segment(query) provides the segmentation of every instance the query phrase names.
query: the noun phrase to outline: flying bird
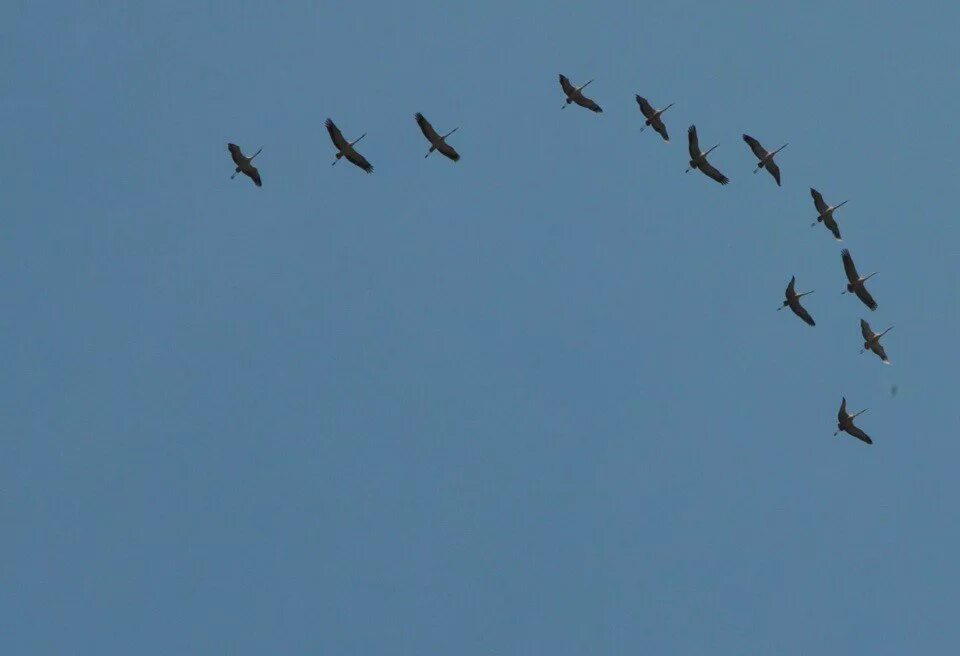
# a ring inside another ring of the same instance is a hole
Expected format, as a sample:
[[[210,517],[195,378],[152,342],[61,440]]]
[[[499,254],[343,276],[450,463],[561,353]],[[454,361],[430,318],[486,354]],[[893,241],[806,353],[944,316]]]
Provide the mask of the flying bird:
[[[860,319],[861,332],[864,339],[864,346],[860,352],[861,354],[867,350],[869,350],[879,356],[884,364],[891,364],[880,341],[881,338],[894,327],[890,326],[879,334],[875,334],[867,321]]]
[[[813,291],[798,294],[795,290],[795,276],[793,276],[788,285],[785,292],[785,299],[782,304],[777,310],[781,310],[785,307],[789,307],[794,313],[810,326],[815,326],[815,322],[809,313],[801,304],[799,300],[802,297],[813,293]]]
[[[761,168],[765,168],[774,178],[779,187],[781,184],[780,169],[773,159],[776,154],[786,148],[788,144],[785,144],[773,152],[768,152],[755,138],[743,133],[742,138],[748,145],[754,154],[759,159],[757,166],[753,172],[757,173]]]
[[[249,158],[245,157],[239,147],[232,143],[228,143],[228,150],[236,167],[235,171],[231,178],[234,179],[237,173],[242,173],[251,178],[256,186],[261,187],[262,183],[260,175],[257,168],[252,165],[252,161],[262,150],[262,148]]]
[[[593,100],[583,95],[582,90],[595,80],[591,80],[579,87],[574,87],[566,76],[560,74],[559,77],[560,84],[566,96],[566,101],[562,109],[573,102],[596,113],[602,113],[602,108]]]
[[[691,125],[688,129],[688,146],[691,159],[688,168],[685,172],[689,172],[692,169],[698,169],[706,175],[722,185],[726,185],[729,181],[727,177],[709,163],[706,158],[708,154],[714,150],[719,144],[713,146],[705,152],[700,151],[696,129],[695,125]]]
[[[811,227],[816,226],[818,222],[823,222],[826,227],[831,231],[837,241],[842,241],[838,225],[836,221],[833,217],[833,212],[841,207],[849,201],[846,200],[835,206],[829,206],[824,200],[822,195],[815,188],[810,188],[810,192],[816,208],[818,212],[818,216],[815,222],[811,224]]]
[[[640,130],[642,133],[647,126],[652,127],[656,132],[660,134],[664,141],[669,142],[669,137],[665,126],[660,116],[675,103],[672,103],[659,110],[655,110],[653,106],[644,98],[637,94],[635,97],[641,111],[645,118],[645,126]]]
[[[437,133],[427,119],[422,114],[418,112],[415,116],[416,121],[424,135],[431,145],[426,157],[436,150],[453,161],[459,161],[460,156],[454,148],[445,142],[445,139],[458,130],[459,127],[455,128],[446,134],[441,136]]]
[[[875,311],[878,305],[865,287],[865,282],[870,278],[874,276],[877,272],[872,273],[866,277],[860,278],[848,249],[843,249],[841,253],[844,268],[848,281],[846,289],[842,294],[849,292],[855,294],[870,310]]]
[[[366,133],[362,134],[359,138],[352,142],[348,142],[331,119],[327,118],[325,124],[334,145],[338,151],[335,155],[334,165],[343,157],[363,170],[368,173],[373,173],[373,167],[368,160],[354,149],[354,145],[365,137]]]
[[[854,437],[859,439],[867,444],[873,444],[871,438],[861,429],[854,425],[853,420],[858,416],[868,411],[865,409],[852,415],[848,414],[846,408],[846,401],[844,396],[838,414],[838,427],[833,436],[837,436],[840,432],[845,432]]]

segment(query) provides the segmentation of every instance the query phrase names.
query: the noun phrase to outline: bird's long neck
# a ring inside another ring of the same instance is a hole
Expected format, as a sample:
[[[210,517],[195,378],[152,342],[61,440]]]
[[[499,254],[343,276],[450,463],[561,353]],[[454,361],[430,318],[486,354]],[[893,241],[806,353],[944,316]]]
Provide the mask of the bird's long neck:
[[[592,78],[591,80],[580,86],[576,89],[578,92],[581,91],[594,81]]]
[[[451,135],[459,129],[459,125],[457,128],[455,128],[441,137],[441,140],[445,139]]]
[[[350,147],[354,145],[363,139],[366,135],[364,132],[359,138],[354,141],[349,143]]]
[[[252,161],[257,155],[259,155],[262,150],[262,147],[248,159],[248,161]]]
[[[717,148],[719,144],[716,144],[701,155],[702,158],[705,158],[711,152]]]
[[[864,283],[871,278],[876,275],[877,275],[878,272],[874,272],[861,279],[860,283]]]
[[[876,339],[878,340],[881,338],[891,330],[892,330],[893,326],[890,326],[879,334]]]
[[[849,201],[847,200],[846,200],[835,206],[829,208],[829,211],[833,211],[838,209],[844,205]]]

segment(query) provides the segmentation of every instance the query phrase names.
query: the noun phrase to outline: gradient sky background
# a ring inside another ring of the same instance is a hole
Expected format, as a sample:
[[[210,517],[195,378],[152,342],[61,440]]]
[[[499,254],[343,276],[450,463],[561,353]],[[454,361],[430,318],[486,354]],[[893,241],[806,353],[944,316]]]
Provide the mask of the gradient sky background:
[[[0,8],[3,223],[0,238],[3,361],[0,460],[0,652],[6,655],[69,654],[756,654],[943,653],[958,644],[958,441],[958,225],[954,200],[959,172],[957,3],[926,3],[521,3],[270,3],[235,1],[211,3],[9,3]],[[838,215],[846,241],[880,305],[875,314],[845,295],[839,247],[813,219],[812,185],[834,203],[851,198]],[[685,129],[692,121],[732,184],[724,188],[686,168]],[[333,159],[323,120],[330,115],[377,168],[372,177]],[[780,157],[784,186],[750,172],[756,162],[739,136],[746,130],[770,147],[791,143]],[[419,110],[451,138],[464,157],[458,164],[431,155],[412,117]],[[884,340],[894,366],[861,354],[858,317],[897,328]],[[263,189],[231,176],[228,140],[260,154]],[[845,394],[875,446],[832,435],[841,394]],[[561,108],[560,71],[588,88],[605,113]],[[776,308],[793,273],[818,324],[814,329]],[[668,110],[669,145],[641,127],[637,92]]]

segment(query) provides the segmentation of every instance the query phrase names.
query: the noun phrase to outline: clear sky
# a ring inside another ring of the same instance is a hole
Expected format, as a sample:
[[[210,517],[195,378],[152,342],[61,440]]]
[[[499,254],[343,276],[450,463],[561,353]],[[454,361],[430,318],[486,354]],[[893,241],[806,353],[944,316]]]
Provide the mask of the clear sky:
[[[0,9],[0,117],[3,127],[0,325],[4,374],[0,378],[0,652],[4,654],[253,654],[460,655],[949,653],[957,644],[958,523],[958,277],[958,7],[956,3],[580,3],[262,2],[6,3]],[[837,215],[844,237],[880,306],[873,314],[843,291],[840,247],[814,219],[809,186],[846,205]],[[730,184],[723,188],[687,167],[685,129],[693,122]],[[372,176],[334,158],[322,121],[331,116],[377,168]],[[412,117],[418,110],[445,132],[464,157],[458,164],[431,155]],[[782,152],[783,188],[754,169],[743,131]],[[860,354],[859,317],[896,328],[884,340],[893,365]],[[263,189],[232,174],[227,141],[259,155]],[[665,106],[671,143],[644,131],[634,93]],[[560,72],[588,88],[605,113],[561,107]],[[843,394],[876,445],[832,434]],[[775,310],[793,273],[817,327]]]

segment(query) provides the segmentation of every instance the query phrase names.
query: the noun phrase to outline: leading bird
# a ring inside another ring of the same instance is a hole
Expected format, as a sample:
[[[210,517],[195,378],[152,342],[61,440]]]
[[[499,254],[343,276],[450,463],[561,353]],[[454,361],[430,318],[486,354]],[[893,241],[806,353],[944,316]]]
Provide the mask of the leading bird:
[[[859,439],[867,444],[873,444],[872,439],[862,430],[853,424],[853,420],[858,416],[866,412],[866,409],[851,415],[846,411],[846,401],[844,396],[838,414],[838,423],[837,431],[835,431],[834,436],[838,435],[841,432],[845,432],[854,437]]]
[[[359,138],[352,142],[348,142],[337,127],[330,118],[327,118],[325,124],[332,141],[338,152],[335,155],[334,165],[343,157],[363,170],[368,173],[373,173],[373,166],[359,153],[354,149],[354,145],[365,137],[366,133],[362,134]]]
[[[562,89],[566,96],[565,104],[562,109],[571,103],[575,103],[596,113],[602,113],[602,108],[594,101],[583,94],[582,90],[592,83],[593,79],[578,87],[574,87],[567,77],[560,73],[559,80]]]
[[[789,145],[785,144],[773,152],[769,152],[762,146],[758,140],[747,134],[743,134],[742,137],[759,161],[757,166],[753,172],[757,173],[761,168],[765,168],[774,178],[778,186],[782,185],[779,167],[774,160],[774,156]]]
[[[697,169],[712,179],[723,185],[728,184],[729,180],[717,169],[710,164],[707,160],[707,155],[715,149],[719,144],[713,146],[705,152],[701,152],[699,146],[697,132],[695,125],[691,125],[688,129],[688,147],[690,156],[689,167],[685,172],[689,172],[692,169]]]

